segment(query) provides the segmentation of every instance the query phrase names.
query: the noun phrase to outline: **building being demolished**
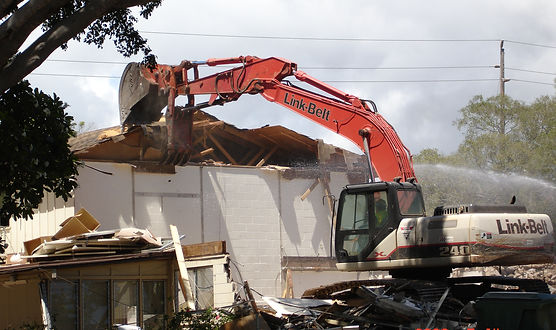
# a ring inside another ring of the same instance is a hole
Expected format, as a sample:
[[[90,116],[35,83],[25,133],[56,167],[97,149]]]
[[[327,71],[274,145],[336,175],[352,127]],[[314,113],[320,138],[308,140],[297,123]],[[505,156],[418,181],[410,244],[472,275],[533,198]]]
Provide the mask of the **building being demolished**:
[[[193,147],[190,162],[182,166],[160,164],[164,154],[159,137],[166,135],[164,122],[132,127],[123,131],[118,127],[84,133],[71,141],[72,149],[82,162],[74,197],[66,202],[48,193],[30,221],[11,219],[9,227],[3,228],[3,235],[9,244],[5,255],[32,262],[3,268],[2,277],[11,289],[22,285],[32,292],[21,280],[23,270],[35,273],[35,285],[43,277],[52,282],[52,270],[71,281],[84,281],[97,272],[111,275],[105,279],[110,286],[116,278],[126,278],[125,271],[134,267],[124,266],[121,255],[93,255],[93,262],[104,265],[115,263],[123,273],[111,270],[110,266],[95,267],[72,261],[62,254],[74,255],[84,249],[93,254],[92,246],[84,247],[72,243],[48,258],[48,274],[39,275],[46,269],[41,258],[26,258],[25,242],[56,235],[62,223],[84,208],[102,223],[102,231],[112,231],[124,228],[140,228],[148,230],[155,238],[170,239],[169,225],[175,225],[184,236],[181,242],[186,245],[225,241],[230,262],[230,278],[240,284],[247,279],[253,290],[269,296],[281,296],[287,290],[289,296],[299,295],[307,288],[344,279],[366,278],[369,274],[337,272],[333,261],[331,235],[334,198],[332,194],[346,184],[363,180],[363,161],[360,156],[278,126],[244,130],[225,123],[201,111],[194,114]],[[137,266],[137,272],[130,274],[134,281],[157,276],[141,272],[152,267]],[[142,253],[126,261],[140,263],[150,259]],[[165,276],[169,276],[168,265],[161,265]],[[60,268],[71,269],[71,276],[61,272]],[[40,304],[39,289],[33,295]],[[114,292],[115,287],[107,287],[108,292]],[[53,247],[47,243],[42,248]]]

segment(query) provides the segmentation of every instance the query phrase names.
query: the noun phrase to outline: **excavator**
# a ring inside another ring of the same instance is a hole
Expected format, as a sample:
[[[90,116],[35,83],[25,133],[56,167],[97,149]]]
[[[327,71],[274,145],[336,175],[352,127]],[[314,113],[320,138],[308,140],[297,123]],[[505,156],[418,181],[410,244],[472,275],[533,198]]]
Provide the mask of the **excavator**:
[[[364,152],[369,171],[367,182],[345,186],[340,195],[335,225],[335,252],[338,269],[344,271],[362,271],[387,270],[394,278],[447,278],[453,268],[477,266],[503,266],[554,262],[554,256],[552,252],[554,243],[552,223],[548,215],[528,213],[525,207],[512,204],[504,205],[490,205],[470,204],[436,207],[433,216],[426,216],[422,190],[415,177],[411,155],[391,125],[379,114],[374,101],[361,99],[337,89],[297,69],[297,65],[285,59],[273,57],[264,59],[252,56],[237,57],[202,61],[183,61],[178,65],[158,65],[151,67],[131,62],[125,69],[120,84],[120,117],[122,125],[139,125],[159,120],[166,106],[165,118],[168,129],[165,162],[179,165],[187,162],[192,152],[192,115],[196,110],[235,101],[245,94],[259,95],[321,125],[353,142]],[[202,78],[199,74],[199,66],[215,67],[221,65],[234,67]],[[292,77],[311,86],[312,90],[294,85],[287,77]],[[178,95],[187,97],[185,106],[175,106]],[[208,101],[196,102],[196,95],[208,95]]]

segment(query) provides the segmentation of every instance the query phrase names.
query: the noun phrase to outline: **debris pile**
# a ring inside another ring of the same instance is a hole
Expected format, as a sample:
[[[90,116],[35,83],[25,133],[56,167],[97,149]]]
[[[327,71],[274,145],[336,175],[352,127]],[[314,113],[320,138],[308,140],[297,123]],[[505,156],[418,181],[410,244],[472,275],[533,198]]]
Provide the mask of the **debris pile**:
[[[475,323],[473,309],[468,301],[458,299],[451,293],[451,287],[443,283],[436,283],[428,281],[395,279],[343,282],[306,291],[301,299],[272,298],[264,297],[263,299],[273,311],[263,310],[262,315],[271,329],[339,328],[348,327],[355,329],[383,329],[393,328],[397,329],[436,328],[463,329],[472,328]]]
[[[551,293],[556,294],[556,263],[551,263],[549,264],[533,264],[529,265],[507,266],[471,267],[454,270],[453,276],[457,277],[468,276],[471,274],[485,276],[505,276],[514,278],[529,279],[541,279],[548,284]]]
[[[74,216],[70,217],[60,224],[60,228],[57,233],[52,236],[43,236],[24,242],[26,256],[13,255],[6,259],[8,264],[31,262],[41,260],[72,258],[83,256],[102,255],[109,255],[123,253],[130,253],[148,249],[163,248],[160,238],[155,237],[150,231],[136,228],[125,228],[114,230],[98,231],[100,224],[95,218],[84,209],[80,209]]]

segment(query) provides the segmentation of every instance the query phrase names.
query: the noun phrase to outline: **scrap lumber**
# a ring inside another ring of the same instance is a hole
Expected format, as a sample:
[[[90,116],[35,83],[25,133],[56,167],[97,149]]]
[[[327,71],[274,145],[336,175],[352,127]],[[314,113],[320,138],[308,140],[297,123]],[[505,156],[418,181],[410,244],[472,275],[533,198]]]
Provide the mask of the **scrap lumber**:
[[[268,160],[278,149],[278,145],[276,145],[254,166],[259,167],[260,167],[264,165]]]
[[[301,196],[301,200],[304,201],[308,196],[315,188],[319,183],[320,182],[318,178],[314,180],[314,181],[311,185]]]
[[[226,241],[215,241],[211,242],[202,243],[187,245],[183,245],[182,249],[184,257],[195,257],[226,254]]]
[[[173,225],[170,225],[170,229],[174,246],[180,274],[179,283],[188,307],[191,311],[195,310],[195,302],[193,296],[188,274],[187,267],[186,268],[183,252],[179,238],[177,227]]]
[[[293,290],[293,282],[291,269],[288,268],[286,271],[286,286],[283,292],[282,297],[283,298],[292,298],[294,297]]]

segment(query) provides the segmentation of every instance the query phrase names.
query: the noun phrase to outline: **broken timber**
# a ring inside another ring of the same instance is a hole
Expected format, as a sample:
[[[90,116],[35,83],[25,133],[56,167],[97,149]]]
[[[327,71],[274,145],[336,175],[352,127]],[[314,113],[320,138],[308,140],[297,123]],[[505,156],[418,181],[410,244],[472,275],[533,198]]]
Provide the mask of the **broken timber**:
[[[195,303],[193,297],[187,269],[184,258],[182,247],[179,238],[177,227],[173,225],[170,225],[170,229],[173,241],[175,251],[180,274],[179,281],[181,289],[184,295],[185,300],[190,310],[195,310]]]

